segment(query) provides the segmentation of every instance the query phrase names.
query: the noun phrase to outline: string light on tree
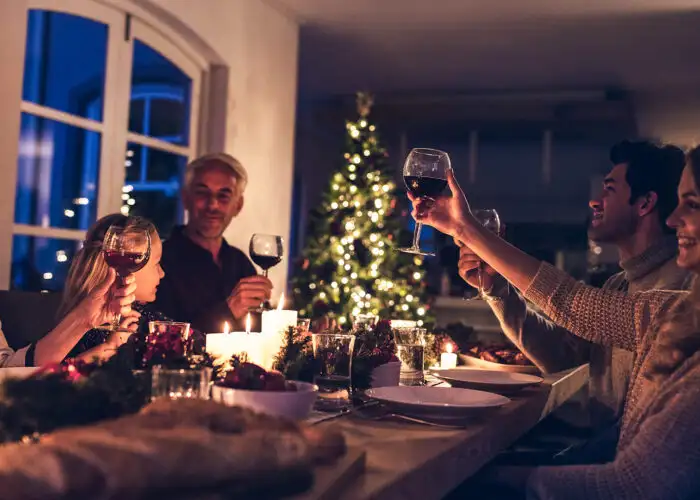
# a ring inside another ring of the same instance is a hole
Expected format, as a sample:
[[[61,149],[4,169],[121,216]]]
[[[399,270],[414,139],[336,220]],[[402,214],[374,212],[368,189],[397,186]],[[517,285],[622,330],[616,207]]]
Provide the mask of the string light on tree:
[[[353,315],[363,312],[375,312],[384,318],[407,319],[427,318],[426,295],[423,280],[422,261],[406,254],[389,250],[399,245],[400,238],[411,238],[400,206],[404,197],[403,192],[395,193],[396,186],[392,179],[396,174],[396,166],[389,163],[388,156],[369,117],[373,99],[369,93],[359,93],[357,101],[359,117],[354,121],[348,121],[345,128],[347,148],[319,207],[311,213],[306,249],[302,252],[301,265],[297,266],[293,284],[297,308],[312,317],[327,315],[337,318],[339,324],[349,325]],[[405,300],[410,291],[412,301]],[[418,314],[418,308],[423,308],[423,315]]]

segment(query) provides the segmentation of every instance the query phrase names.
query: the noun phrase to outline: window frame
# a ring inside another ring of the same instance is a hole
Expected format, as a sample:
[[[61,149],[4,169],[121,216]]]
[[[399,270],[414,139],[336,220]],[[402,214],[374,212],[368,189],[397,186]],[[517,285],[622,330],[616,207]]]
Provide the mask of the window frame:
[[[204,91],[210,69],[206,60],[187,48],[183,40],[173,40],[171,31],[153,25],[133,15],[113,2],[105,3],[99,0],[63,0],[59,3],[54,0],[27,0],[26,12],[40,10],[78,16],[107,25],[107,48],[101,122],[20,99],[20,112],[99,133],[101,141],[98,170],[99,174],[96,218],[120,211],[122,204],[122,190],[126,176],[125,155],[130,142],[186,157],[188,161],[197,156],[204,137],[201,127],[205,121],[204,112],[207,108]],[[134,40],[142,42],[165,57],[191,79],[189,121],[189,139],[186,147],[161,140],[128,131]],[[85,230],[15,223],[14,214],[16,187],[11,198],[12,217],[0,221],[0,229],[12,241],[16,235],[79,241],[85,238]],[[4,289],[11,286],[12,247],[6,264]],[[18,169],[18,156],[12,168]],[[25,42],[22,54],[23,68]],[[177,214],[178,219],[184,214]]]

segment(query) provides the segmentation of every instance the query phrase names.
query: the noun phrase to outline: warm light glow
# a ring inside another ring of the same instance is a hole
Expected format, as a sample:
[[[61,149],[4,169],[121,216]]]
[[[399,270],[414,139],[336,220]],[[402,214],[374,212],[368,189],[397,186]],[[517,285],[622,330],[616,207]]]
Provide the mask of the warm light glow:
[[[246,319],[246,333],[249,334],[250,334],[251,330],[251,317],[250,313],[248,313]]]
[[[230,328],[228,322],[225,322],[224,324],[223,333],[225,334],[229,334],[230,332]]]
[[[446,352],[451,354],[452,352],[453,354],[454,347],[452,343],[447,343],[445,347],[446,348]]]
[[[284,302],[285,296],[283,292],[280,297],[278,305],[277,310],[280,311],[284,310]]]

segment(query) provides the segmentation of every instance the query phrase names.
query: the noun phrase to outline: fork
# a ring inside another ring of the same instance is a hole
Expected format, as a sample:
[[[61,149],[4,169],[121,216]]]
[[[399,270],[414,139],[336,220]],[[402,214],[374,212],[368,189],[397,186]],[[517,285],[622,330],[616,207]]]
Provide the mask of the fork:
[[[465,425],[448,424],[440,423],[433,421],[418,418],[396,413],[386,413],[375,416],[363,416],[358,413],[357,415],[364,419],[377,421],[387,419],[393,419],[402,420],[413,423],[451,430],[464,429]]]

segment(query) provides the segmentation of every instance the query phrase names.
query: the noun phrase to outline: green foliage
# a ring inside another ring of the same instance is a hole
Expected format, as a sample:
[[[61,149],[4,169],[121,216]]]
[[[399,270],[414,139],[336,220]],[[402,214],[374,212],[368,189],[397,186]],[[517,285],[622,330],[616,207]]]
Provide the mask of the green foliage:
[[[399,199],[406,200],[402,189],[398,189],[394,181],[395,169],[390,163],[385,148],[381,145],[375,125],[368,118],[371,99],[368,94],[358,94],[359,118],[346,123],[347,143],[343,166],[332,177],[329,188],[320,205],[311,213],[306,247],[302,254],[302,260],[293,279],[293,287],[296,306],[303,316],[314,318],[328,316],[336,318],[342,327],[350,326],[353,316],[370,313],[383,318],[429,321],[421,257],[395,251],[401,241],[406,242],[411,239],[406,228],[408,212],[399,210]]]

